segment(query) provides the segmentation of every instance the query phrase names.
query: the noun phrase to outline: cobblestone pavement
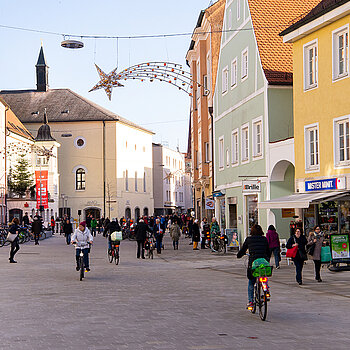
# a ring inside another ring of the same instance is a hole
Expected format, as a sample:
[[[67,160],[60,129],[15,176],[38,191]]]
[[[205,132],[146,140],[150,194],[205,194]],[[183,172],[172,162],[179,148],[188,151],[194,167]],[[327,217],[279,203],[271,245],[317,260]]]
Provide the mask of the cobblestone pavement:
[[[306,265],[304,275],[305,286],[300,287],[295,283],[294,268],[284,261],[281,270],[275,270],[270,282],[272,295],[267,322],[262,322],[257,315],[253,315],[245,310],[247,283],[245,276],[244,260],[237,260],[234,255],[216,255],[207,250],[193,251],[188,239],[181,239],[179,251],[172,250],[170,242],[166,240],[166,249],[153,260],[136,259],[136,242],[124,241],[121,246],[121,264],[117,266],[108,263],[106,253],[106,240],[98,235],[91,253],[91,271],[81,283],[74,265],[73,247],[65,245],[63,236],[56,235],[35,246],[31,243],[23,245],[16,257],[18,264],[8,264],[8,247],[0,247],[0,326],[1,332],[0,349],[46,349],[61,349],[174,350],[261,349],[350,349],[350,272],[332,273],[325,269],[321,270],[324,283],[316,283],[313,278],[312,261]]]

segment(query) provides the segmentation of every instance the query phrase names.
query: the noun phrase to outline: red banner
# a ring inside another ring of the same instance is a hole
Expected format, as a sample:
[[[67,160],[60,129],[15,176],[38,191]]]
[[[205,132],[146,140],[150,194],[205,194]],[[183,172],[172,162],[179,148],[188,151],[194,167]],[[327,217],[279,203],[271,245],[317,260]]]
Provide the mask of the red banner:
[[[36,197],[37,201],[36,208],[40,210],[40,205],[43,205],[46,210],[48,207],[48,172],[47,170],[43,170],[41,171],[35,171],[36,187]]]

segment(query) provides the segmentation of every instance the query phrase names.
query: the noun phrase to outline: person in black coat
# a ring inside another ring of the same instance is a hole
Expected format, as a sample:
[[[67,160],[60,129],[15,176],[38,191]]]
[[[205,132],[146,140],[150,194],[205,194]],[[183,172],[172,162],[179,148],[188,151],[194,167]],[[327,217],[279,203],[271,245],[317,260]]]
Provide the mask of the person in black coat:
[[[140,219],[135,229],[135,237],[137,241],[137,258],[143,257],[141,258],[145,260],[144,251],[144,244],[147,237],[147,232],[152,232],[148,225],[146,224],[145,223],[143,219]]]
[[[302,285],[302,271],[305,259],[306,260],[307,260],[307,256],[306,249],[307,240],[304,235],[301,234],[301,230],[297,227],[293,236],[289,238],[289,239],[286,246],[287,249],[290,249],[295,246],[298,246],[297,254],[296,254],[295,258],[292,258],[293,261],[296,269],[296,280],[299,285]]]
[[[256,278],[252,274],[252,265],[253,261],[260,258],[264,258],[268,261],[270,253],[269,246],[267,239],[264,234],[260,225],[254,225],[251,229],[249,238],[247,237],[242,247],[238,253],[236,258],[242,258],[246,253],[249,249],[249,258],[247,272],[247,278],[249,279],[248,288],[248,303],[247,307],[252,306],[254,297],[254,286],[256,282]]]
[[[66,240],[67,245],[70,245],[71,239],[71,235],[73,232],[73,228],[71,223],[69,219],[66,219],[64,223],[63,224],[63,230]]]
[[[193,246],[193,250],[199,250],[198,247],[198,243],[200,240],[200,231],[198,223],[198,219],[196,219],[193,224],[192,227],[192,236]]]
[[[22,223],[24,226],[28,226],[29,224],[29,220],[28,213],[26,212],[22,219]]]
[[[17,263],[14,259],[15,254],[17,253],[20,248],[19,245],[19,240],[18,236],[19,230],[19,222],[18,218],[13,218],[9,226],[9,231],[11,234],[15,234],[17,235],[15,239],[11,242],[10,254],[9,261],[11,263]]]
[[[42,223],[41,219],[39,215],[35,215],[33,220],[32,227],[32,233],[34,234],[35,244],[35,245],[39,245],[39,236],[42,230]]]

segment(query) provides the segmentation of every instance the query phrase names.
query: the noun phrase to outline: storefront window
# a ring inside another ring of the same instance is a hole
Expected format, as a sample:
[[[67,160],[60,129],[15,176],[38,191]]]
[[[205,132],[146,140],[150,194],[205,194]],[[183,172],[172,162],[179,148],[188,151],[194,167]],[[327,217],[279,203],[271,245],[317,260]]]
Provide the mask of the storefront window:
[[[248,195],[250,196],[246,196],[247,217],[248,227],[248,235],[250,231],[250,229],[253,225],[258,224],[258,210],[257,206],[258,200],[258,196],[256,195]]]
[[[316,218],[315,205],[310,205],[309,208],[305,209],[304,212],[304,232],[307,237],[308,237],[310,231],[314,231],[313,230],[316,224]]]
[[[331,201],[327,202],[324,202],[320,204],[319,205],[319,210],[318,214],[319,214],[318,222],[320,226],[322,232],[331,233],[337,233],[338,231],[338,207],[337,202]]]
[[[349,233],[350,229],[350,202],[346,201],[341,201],[340,203],[339,201],[340,211],[340,233]]]

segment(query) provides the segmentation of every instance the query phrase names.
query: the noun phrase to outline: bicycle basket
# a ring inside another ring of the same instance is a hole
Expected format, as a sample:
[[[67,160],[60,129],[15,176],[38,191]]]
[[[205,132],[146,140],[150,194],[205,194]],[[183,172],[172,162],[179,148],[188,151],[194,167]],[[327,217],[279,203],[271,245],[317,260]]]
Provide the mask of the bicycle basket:
[[[112,233],[111,232],[110,239],[111,237],[111,241],[121,241],[123,239],[122,234],[122,232],[118,232],[116,231]]]
[[[261,258],[253,261],[252,266],[252,273],[253,277],[268,276],[268,277],[272,275],[272,267],[266,259],[262,258]]]

